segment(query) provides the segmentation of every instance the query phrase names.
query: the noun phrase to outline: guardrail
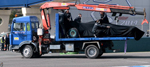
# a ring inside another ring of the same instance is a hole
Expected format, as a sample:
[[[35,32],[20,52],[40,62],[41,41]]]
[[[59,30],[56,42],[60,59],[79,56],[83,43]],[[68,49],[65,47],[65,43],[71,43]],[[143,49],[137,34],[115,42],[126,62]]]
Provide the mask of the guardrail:
[[[3,62],[1,62],[0,65],[0,67],[3,67]]]

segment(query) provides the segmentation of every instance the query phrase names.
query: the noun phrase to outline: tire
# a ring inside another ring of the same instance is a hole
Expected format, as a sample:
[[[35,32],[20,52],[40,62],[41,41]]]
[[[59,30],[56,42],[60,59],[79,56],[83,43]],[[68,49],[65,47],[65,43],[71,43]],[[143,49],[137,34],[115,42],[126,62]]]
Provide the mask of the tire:
[[[100,53],[98,52],[100,52],[97,46],[93,45],[88,45],[85,49],[85,54],[87,58],[94,59],[98,57],[99,57]]]
[[[33,49],[31,45],[25,45],[21,53],[23,54],[21,55],[25,58],[32,58],[33,56]]]
[[[33,31],[33,36],[32,37],[34,42],[38,42],[38,37],[37,33]]]
[[[79,37],[79,33],[77,29],[75,28],[71,28],[69,31],[69,37],[74,38],[75,38]]]
[[[101,49],[99,49],[99,53],[98,57],[101,57],[103,54],[103,50]]]
[[[41,55],[37,52],[35,53],[34,53],[33,57],[35,58],[39,58],[43,55]]]

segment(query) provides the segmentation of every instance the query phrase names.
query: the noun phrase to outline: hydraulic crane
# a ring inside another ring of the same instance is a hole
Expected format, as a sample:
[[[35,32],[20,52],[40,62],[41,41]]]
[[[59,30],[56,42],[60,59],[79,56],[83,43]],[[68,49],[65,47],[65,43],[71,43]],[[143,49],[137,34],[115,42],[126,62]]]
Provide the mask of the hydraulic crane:
[[[78,10],[93,11],[102,12],[113,13],[113,16],[115,14],[116,16],[116,13],[119,13],[121,17],[122,14],[140,15],[144,15],[144,20],[146,20],[146,14],[145,9],[144,7],[143,12],[137,11],[136,11],[135,7],[124,6],[118,5],[112,5],[104,4],[94,5],[82,4],[78,3],[80,4],[72,3],[66,3],[52,2],[48,2],[44,4],[40,7],[41,11],[42,20],[45,31],[46,30],[47,30],[49,26],[50,28],[50,18],[49,20],[50,16],[49,18],[48,8],[49,10],[50,8],[58,10],[59,9],[65,9],[63,10],[71,8],[69,7],[71,6],[75,6]],[[46,16],[44,10],[44,9],[47,9],[47,18],[46,20]]]

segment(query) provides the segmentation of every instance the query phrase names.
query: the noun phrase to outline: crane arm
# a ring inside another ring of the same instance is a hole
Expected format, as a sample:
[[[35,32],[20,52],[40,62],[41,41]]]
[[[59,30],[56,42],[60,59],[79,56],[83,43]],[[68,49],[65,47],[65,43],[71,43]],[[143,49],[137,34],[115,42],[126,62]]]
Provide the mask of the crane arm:
[[[115,5],[104,4],[94,5],[82,4],[68,3],[53,2],[47,2],[41,6],[40,9],[45,9],[49,8],[58,9],[69,9],[69,6],[75,6],[78,10],[93,11],[103,12],[114,13],[131,14],[142,15],[144,15],[144,11],[142,12],[136,11],[134,7],[127,6]]]
[[[103,12],[112,13],[116,13],[129,14],[140,15],[144,15],[144,10],[143,12],[137,11],[136,11],[134,7],[125,6],[117,5],[113,5],[103,4],[95,5],[81,4],[76,4],[78,5],[74,5],[76,6],[78,10],[92,11]]]
[[[50,9],[48,8],[59,9],[69,9],[70,6],[74,6],[79,10],[92,11],[103,12],[112,13],[117,14],[115,13],[120,13],[120,15],[125,14],[138,15],[142,15],[146,16],[146,14],[145,10],[142,12],[143,11],[139,12],[141,11],[136,11],[134,7],[127,6],[115,5],[102,4],[96,5],[81,4],[71,3],[67,3],[53,2],[47,2],[40,7],[41,11],[42,20],[44,29],[47,30],[50,28],[51,28],[50,23],[50,18],[48,12],[47,13],[47,17],[46,17],[44,9]]]

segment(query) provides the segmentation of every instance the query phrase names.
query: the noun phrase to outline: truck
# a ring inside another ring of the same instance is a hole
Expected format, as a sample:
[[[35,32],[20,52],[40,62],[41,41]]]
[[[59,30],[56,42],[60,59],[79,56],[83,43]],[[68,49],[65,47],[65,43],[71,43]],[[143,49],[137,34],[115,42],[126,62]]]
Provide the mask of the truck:
[[[65,52],[63,53],[70,52],[75,52],[84,51],[85,54],[87,58],[95,58],[99,57],[105,52],[105,48],[107,48],[111,46],[103,44],[103,42],[107,42],[111,40],[123,40],[134,39],[134,37],[94,37],[80,37],[79,34],[78,29],[74,28],[70,28],[69,33],[66,34],[70,36],[68,37],[60,37],[62,36],[62,32],[60,30],[60,14],[56,13],[55,16],[55,34],[57,34],[53,37],[51,37],[51,35],[49,32],[50,29],[51,31],[50,15],[48,11],[50,9],[63,10],[68,9],[71,7],[76,7],[78,10],[93,11],[101,12],[114,13],[114,14],[119,13],[120,15],[125,14],[140,15],[144,15],[146,14],[145,11],[141,12],[135,11],[134,7],[125,6],[115,5],[102,4],[96,5],[82,4],[72,3],[68,3],[50,2],[46,2],[40,7],[41,15],[43,26],[43,28],[39,28],[39,21],[37,17],[35,16],[28,16],[18,17],[14,18],[12,22],[10,36],[10,40],[11,50],[14,51],[21,53],[22,56],[26,58],[39,57],[50,52],[55,53]],[[44,10],[47,10],[47,16],[45,13],[46,11]],[[143,19],[146,20],[146,19],[147,18]],[[105,45],[105,47],[103,46]]]

